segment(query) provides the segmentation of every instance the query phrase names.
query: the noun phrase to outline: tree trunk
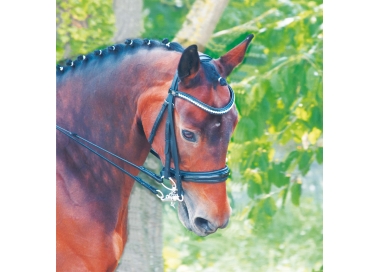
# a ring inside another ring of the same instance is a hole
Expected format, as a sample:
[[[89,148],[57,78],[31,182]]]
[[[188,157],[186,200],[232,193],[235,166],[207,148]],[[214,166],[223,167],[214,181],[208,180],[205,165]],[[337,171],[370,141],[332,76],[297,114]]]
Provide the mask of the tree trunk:
[[[187,16],[185,21],[181,29],[176,35],[174,41],[178,42],[186,47],[192,44],[198,44],[198,51],[203,51],[221,16],[224,10],[228,3],[228,0],[196,0]]]
[[[162,246],[163,248],[162,227],[162,203],[156,196],[136,182],[135,182],[128,205],[128,240],[116,271],[121,272],[148,272],[155,271],[159,272],[163,271]],[[150,155],[144,165],[147,169],[157,172],[160,164],[155,160]],[[147,177],[141,174],[141,177],[145,179]]]
[[[114,43],[119,43],[124,42],[125,39],[130,38],[135,38],[139,37],[143,29],[143,20],[142,16],[143,0],[114,0],[113,4],[114,8],[116,30],[113,39]]]
[[[163,271],[162,246],[163,246],[162,231],[162,205],[160,200],[139,184],[135,182],[128,205],[128,239],[118,266],[116,271],[121,272],[132,272],[136,271],[140,272]],[[121,43],[128,38],[135,38],[140,37],[143,27],[142,9],[143,5],[142,0],[114,0],[114,10],[116,22],[116,31],[112,40],[116,43]],[[157,172],[159,165],[150,156],[145,163],[145,167]],[[145,179],[146,175],[141,177]]]

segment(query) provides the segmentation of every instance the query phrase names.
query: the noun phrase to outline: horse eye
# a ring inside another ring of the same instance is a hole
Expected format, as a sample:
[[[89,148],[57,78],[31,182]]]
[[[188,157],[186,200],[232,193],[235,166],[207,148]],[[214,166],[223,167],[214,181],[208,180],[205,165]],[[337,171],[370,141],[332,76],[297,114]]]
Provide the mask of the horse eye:
[[[196,140],[195,134],[193,132],[186,130],[182,130],[182,134],[185,139],[192,142],[195,142]]]

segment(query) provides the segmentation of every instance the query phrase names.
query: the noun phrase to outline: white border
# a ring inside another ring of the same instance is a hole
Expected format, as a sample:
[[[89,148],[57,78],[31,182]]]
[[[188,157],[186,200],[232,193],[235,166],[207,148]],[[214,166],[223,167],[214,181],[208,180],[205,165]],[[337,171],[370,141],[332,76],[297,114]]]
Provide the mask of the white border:
[[[1,36],[0,50],[1,54],[0,125],[1,153],[0,208],[1,221],[0,228],[0,246],[1,254],[0,271],[55,271],[55,132],[55,24],[56,18],[55,1],[40,1],[38,6],[34,1],[7,1],[2,3],[0,20]]]

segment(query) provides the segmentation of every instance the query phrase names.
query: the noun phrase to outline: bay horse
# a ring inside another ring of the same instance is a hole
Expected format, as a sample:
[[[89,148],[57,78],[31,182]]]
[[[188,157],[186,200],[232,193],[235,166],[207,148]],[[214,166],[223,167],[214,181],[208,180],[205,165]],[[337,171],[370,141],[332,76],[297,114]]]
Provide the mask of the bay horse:
[[[186,228],[200,236],[206,236],[227,225],[231,212],[226,192],[225,182],[229,172],[226,162],[227,147],[238,120],[233,91],[225,79],[243,59],[253,35],[249,36],[238,45],[217,60],[199,52],[195,44],[184,49],[180,44],[165,39],[161,42],[155,40],[127,39],[124,44],[117,44],[68,61],[65,66],[57,66],[56,91],[56,271],[115,271],[127,240],[127,206],[134,181],[139,182],[162,200],[178,201],[178,217]],[[150,172],[142,166],[150,151],[158,157],[165,166],[161,175]],[[172,187],[165,197],[162,191],[155,188],[136,176],[141,171],[159,183],[170,178]]]

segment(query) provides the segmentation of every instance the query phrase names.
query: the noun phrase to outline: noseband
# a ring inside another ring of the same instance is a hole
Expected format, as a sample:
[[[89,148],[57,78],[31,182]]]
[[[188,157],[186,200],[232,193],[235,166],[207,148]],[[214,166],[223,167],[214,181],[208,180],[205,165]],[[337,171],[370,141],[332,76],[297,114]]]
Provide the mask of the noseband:
[[[112,165],[135,180],[156,195],[163,201],[171,201],[174,207],[174,201],[183,201],[183,194],[182,181],[186,182],[190,181],[200,183],[215,183],[224,182],[227,178],[230,171],[227,166],[218,170],[202,172],[191,172],[179,170],[179,158],[174,125],[174,117],[173,115],[175,98],[181,98],[191,103],[209,113],[215,115],[221,115],[226,113],[232,109],[235,100],[234,93],[231,87],[227,84],[230,94],[230,100],[227,105],[221,108],[212,107],[206,104],[192,96],[186,93],[180,92],[178,89],[179,78],[176,72],[167,96],[153,126],[148,142],[152,145],[157,129],[167,108],[168,112],[165,127],[165,163],[160,176],[141,166],[138,166],[81,137],[77,134],[56,125],[57,130],[61,132],[75,141],[79,144],[105,160]],[[161,184],[171,192],[164,197],[163,193],[138,177],[133,175],[102,155],[87,145],[88,144],[97,148],[122,161],[139,170]],[[207,62],[213,59],[207,55],[201,53],[200,58],[201,62]],[[163,179],[170,179],[173,187],[169,188],[164,185]],[[152,149],[149,151],[159,159],[159,155]],[[174,169],[169,166],[172,159],[174,164]],[[174,176],[176,183],[172,179]]]

